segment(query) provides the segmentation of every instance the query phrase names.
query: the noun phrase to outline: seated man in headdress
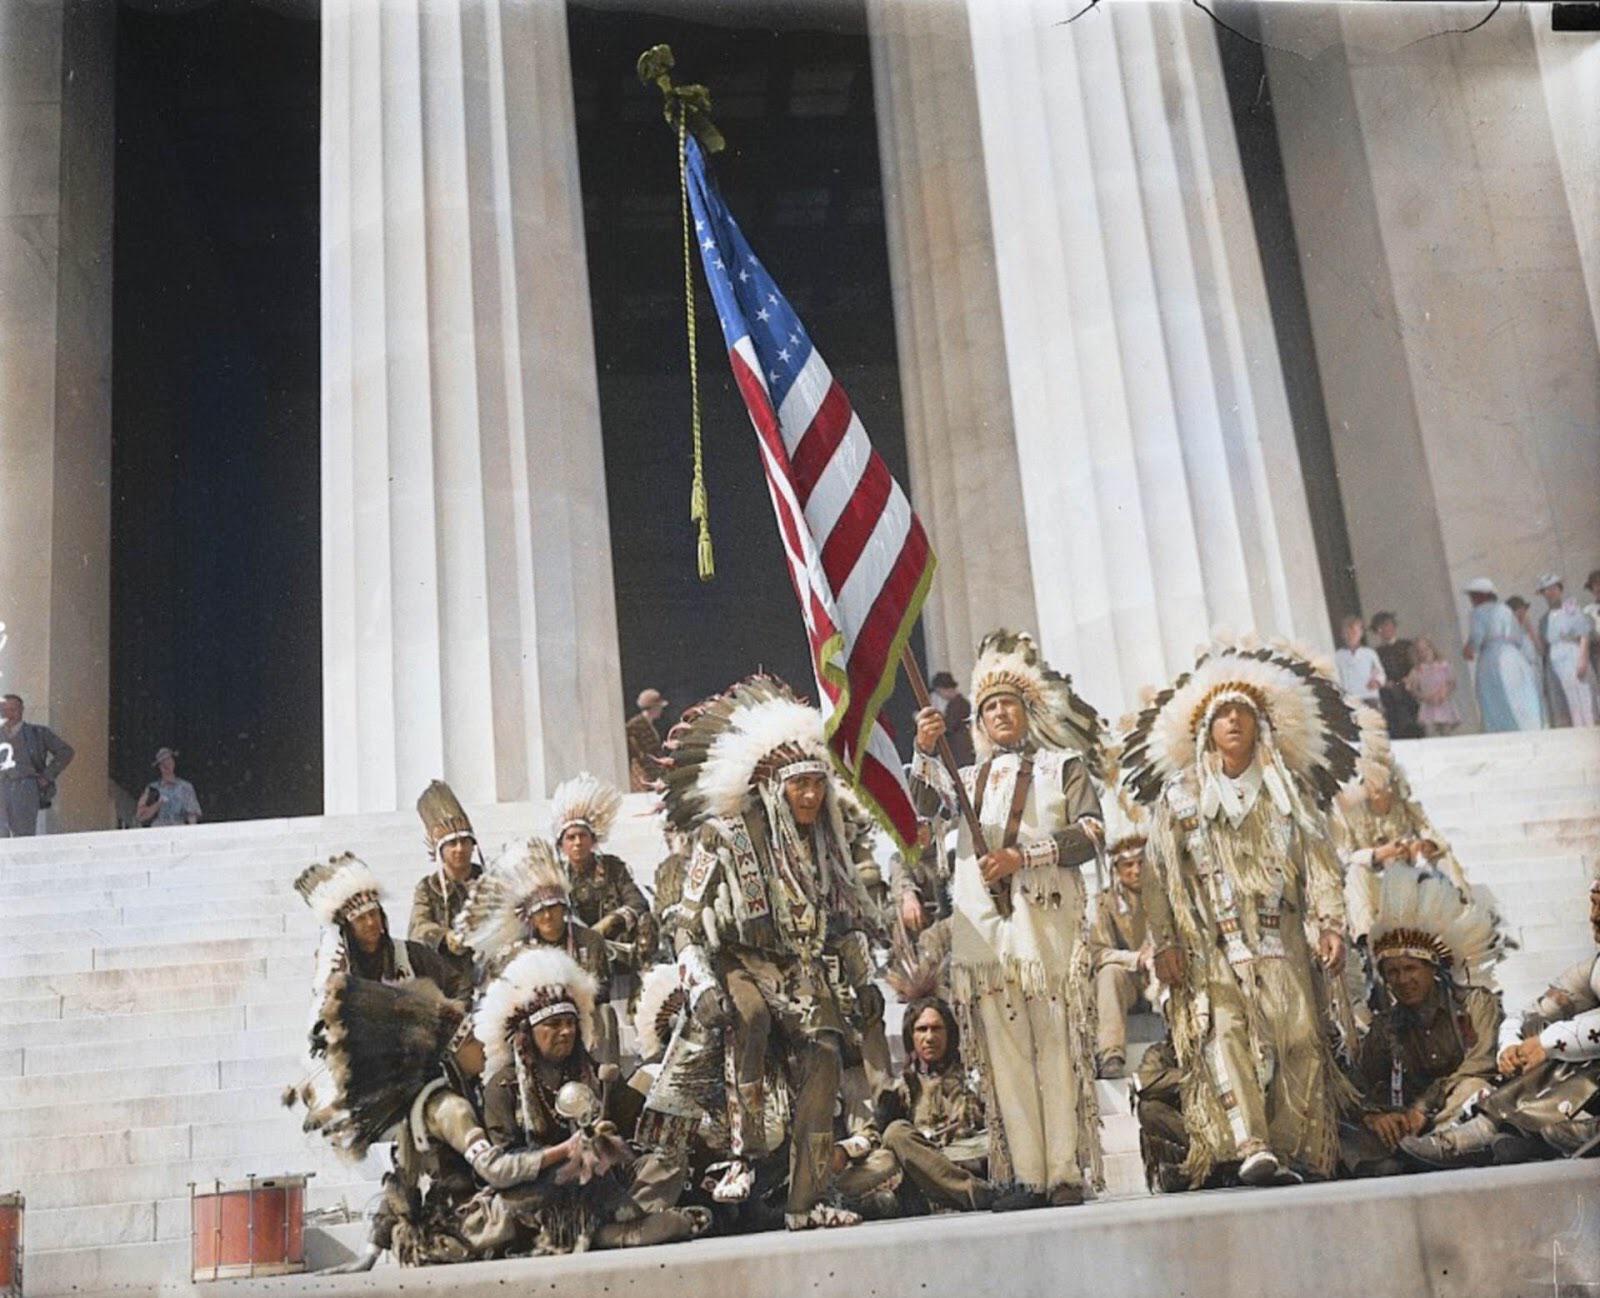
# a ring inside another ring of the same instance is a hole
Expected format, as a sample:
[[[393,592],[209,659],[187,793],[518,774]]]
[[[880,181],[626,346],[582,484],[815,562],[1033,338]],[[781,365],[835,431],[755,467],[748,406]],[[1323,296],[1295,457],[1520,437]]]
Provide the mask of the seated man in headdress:
[[[640,953],[653,951],[655,943],[654,920],[650,906],[626,863],[616,855],[597,850],[607,837],[623,802],[621,792],[585,771],[559,785],[552,797],[552,835],[566,864],[570,887],[569,908],[577,918],[610,944],[612,975],[634,975],[638,969]],[[632,987],[611,987],[612,995],[630,995]]]
[[[1378,900],[1383,870],[1393,864],[1408,864],[1444,875],[1466,897],[1471,891],[1458,860],[1413,795],[1404,772],[1395,761],[1382,715],[1371,707],[1355,708],[1361,751],[1355,778],[1343,785],[1334,802],[1331,823],[1345,877],[1347,925],[1351,938],[1364,947]]]
[[[583,1026],[594,1021],[596,981],[557,948],[528,949],[515,957],[485,990],[475,1020],[486,1051],[484,1109],[488,1136],[495,1144],[537,1164],[536,1175],[498,1197],[497,1210],[514,1222],[520,1238],[538,1253],[581,1251],[591,1246],[620,1247],[671,1242],[704,1232],[711,1218],[702,1209],[652,1208],[657,1181],[646,1176],[647,1195],[633,1195],[637,1160],[621,1133],[631,1131],[638,1112],[638,1093],[616,1083],[617,1067],[597,1064],[590,1050],[592,1037]]]
[[[1370,936],[1372,955],[1388,997],[1359,1046],[1354,1072],[1364,1107],[1359,1124],[1342,1132],[1343,1162],[1356,1175],[1381,1175],[1405,1170],[1394,1153],[1402,1140],[1456,1119],[1465,1103],[1492,1085],[1501,1012],[1498,996],[1486,985],[1502,946],[1495,915],[1484,906],[1464,902],[1452,883],[1440,876],[1397,863],[1386,870]]]
[[[529,949],[552,948],[562,950],[602,986],[609,985],[610,967],[607,942],[572,914],[568,878],[551,845],[539,838],[509,844],[474,884],[453,928],[459,945],[476,953],[480,985],[497,976],[516,956]],[[594,1008],[594,1021],[590,1026],[598,1058],[604,1063],[617,1063],[620,1053],[615,1013],[610,1004],[600,1003]]]
[[[451,932],[455,917],[460,913],[471,885],[482,873],[481,857],[471,822],[448,785],[435,779],[418,799],[417,808],[422,821],[430,860],[436,861],[436,868],[421,878],[415,888],[408,932],[409,940],[433,948],[465,978],[472,977],[473,956]]]
[[[879,1096],[877,1119],[884,1148],[895,1156],[903,1172],[902,1202],[908,1212],[935,1210],[987,1210],[995,1195],[986,1178],[988,1135],[981,1093],[962,1062],[959,1025],[949,1005],[933,993],[935,969],[925,964],[913,966],[904,980],[890,978],[907,1003],[902,1028],[906,1064],[895,1084]]]
[[[402,1266],[488,1258],[510,1241],[503,1215],[488,1211],[480,1192],[486,1186],[497,1192],[536,1177],[541,1167],[537,1158],[492,1144],[485,1131],[479,1083],[485,1057],[463,1003],[447,999],[426,979],[386,985],[342,972],[332,978],[319,1013],[327,1031],[327,1074],[336,1087],[332,1095],[319,1097],[310,1082],[285,1096],[286,1104],[298,1099],[308,1107],[305,1129],[318,1131],[345,1155],[359,1160],[375,1144],[395,1139],[393,1168],[384,1176],[383,1197],[373,1219],[368,1244],[356,1259],[332,1270],[333,1274],[370,1270],[383,1250],[392,1250]]]
[[[1090,949],[1094,972],[1097,1009],[1096,1075],[1107,1080],[1121,1078],[1125,1072],[1128,1015],[1142,998],[1153,1008],[1156,998],[1151,946],[1142,893],[1146,831],[1144,810],[1131,802],[1113,783],[1101,800],[1106,812],[1106,850],[1112,865],[1113,879],[1096,897],[1094,922],[1090,934]]]
[[[1599,952],[1570,967],[1520,1017],[1507,1017],[1502,1027],[1497,1065],[1501,1075],[1511,1079],[1469,1106],[1460,1121],[1401,1141],[1401,1152],[1425,1167],[1471,1166],[1491,1162],[1513,1162],[1536,1158],[1593,1156],[1600,1148],[1600,956]],[[1600,882],[1598,878],[1589,890],[1589,918],[1595,942],[1600,943]]]
[[[368,866],[349,852],[306,867],[296,879],[295,888],[325,928],[317,953],[313,993],[313,1052],[319,1049],[317,1018],[328,984],[339,972],[350,972],[360,977],[393,984],[420,977],[432,980],[447,996],[464,996],[470,988],[470,980],[432,948],[413,941],[391,937],[378,882]]]
[[[858,1217],[826,1204],[835,1154],[834,1117],[844,1066],[862,1051],[857,1019],[872,1017],[872,966],[865,933],[875,916],[857,870],[862,845],[847,834],[817,711],[799,702],[781,683],[758,676],[704,705],[678,737],[665,778],[667,814],[675,825],[697,835],[675,938],[695,1017],[709,1031],[730,1027],[730,1117],[733,1160],[716,1193],[721,1202],[741,1202],[754,1186],[753,1162],[776,1146],[766,1129],[769,1048],[785,1061],[793,1080],[786,1224],[792,1229],[854,1224]]]

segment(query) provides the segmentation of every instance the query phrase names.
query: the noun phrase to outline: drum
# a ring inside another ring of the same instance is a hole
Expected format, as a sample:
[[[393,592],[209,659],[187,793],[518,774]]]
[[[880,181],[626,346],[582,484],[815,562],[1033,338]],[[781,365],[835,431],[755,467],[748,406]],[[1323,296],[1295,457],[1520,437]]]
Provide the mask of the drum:
[[[192,1277],[195,1281],[295,1274],[305,1271],[303,1244],[303,1216],[306,1176],[259,1178],[253,1176],[244,1181],[229,1183],[215,1181],[210,1191],[191,1183]]]
[[[21,1298],[23,1279],[23,1214],[25,1202],[21,1193],[0,1193],[0,1298]]]

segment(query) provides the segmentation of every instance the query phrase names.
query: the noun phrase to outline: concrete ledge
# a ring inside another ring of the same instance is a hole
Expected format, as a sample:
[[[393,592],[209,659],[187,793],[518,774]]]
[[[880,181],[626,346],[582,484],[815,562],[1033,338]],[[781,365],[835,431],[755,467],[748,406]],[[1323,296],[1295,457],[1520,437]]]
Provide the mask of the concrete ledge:
[[[1595,1290],[1600,1273],[1600,1163],[1550,1164],[1272,1190],[1222,1191],[996,1217],[980,1214],[870,1225],[846,1231],[747,1236],[645,1250],[402,1271],[387,1269],[361,1276],[231,1282],[230,1298],[285,1298],[289,1295],[409,1295],[446,1292],[464,1298],[535,1292],[628,1298],[705,1298],[706,1294],[757,1295],[767,1298],[987,1298],[1095,1298],[1115,1294],[1216,1298],[1299,1293],[1335,1298],[1500,1298]],[[161,1291],[205,1296],[208,1287],[178,1283]],[[148,1292],[148,1281],[88,1292]]]

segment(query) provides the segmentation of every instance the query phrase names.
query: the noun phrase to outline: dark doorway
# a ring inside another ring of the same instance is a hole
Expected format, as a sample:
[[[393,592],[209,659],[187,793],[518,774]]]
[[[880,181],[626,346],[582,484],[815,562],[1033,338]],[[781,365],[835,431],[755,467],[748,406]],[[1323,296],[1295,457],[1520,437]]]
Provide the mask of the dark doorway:
[[[209,820],[318,813],[322,804],[319,449],[319,28],[312,5],[247,0],[122,0],[117,33],[113,357],[111,764],[113,778],[135,796],[151,777],[150,759],[159,744],[180,749],[179,772],[194,781]]]
[[[749,419],[732,381],[725,348],[699,269],[695,266],[705,458],[716,559],[715,581],[696,580],[696,534],[688,519],[691,476],[689,392],[678,174],[674,141],[662,118],[659,93],[640,86],[633,68],[642,50],[661,41],[673,46],[679,81],[707,83],[728,148],[715,162],[720,187],[749,241],[793,304],[898,481],[908,482],[866,22],[862,5],[705,6],[705,22],[639,12],[604,0],[569,4],[568,14],[624,685],[629,695],[656,685],[680,708],[759,668],[778,673],[807,696],[815,692],[801,616],[788,579]],[[904,685],[888,711],[903,736],[911,708]]]

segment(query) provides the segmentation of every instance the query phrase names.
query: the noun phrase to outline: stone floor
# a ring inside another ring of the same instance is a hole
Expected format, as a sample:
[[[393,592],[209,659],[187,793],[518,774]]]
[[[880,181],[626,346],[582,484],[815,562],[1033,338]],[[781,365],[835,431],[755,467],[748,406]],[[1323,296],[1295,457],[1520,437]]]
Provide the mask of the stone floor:
[[[404,924],[412,886],[426,865],[414,814],[316,818],[0,842],[0,1138],[0,1188],[27,1194],[28,1293],[35,1296],[110,1289],[147,1292],[186,1275],[190,1182],[314,1170],[309,1206],[360,1213],[374,1189],[379,1163],[340,1164],[278,1106],[280,1088],[298,1077],[315,927],[289,884],[311,859],[349,848],[367,858],[388,889],[391,919]],[[1583,893],[1600,857],[1600,732],[1554,732],[1537,736],[1472,737],[1397,745],[1419,791],[1474,880],[1491,889],[1523,946],[1503,967],[1508,1004],[1519,1005],[1554,973],[1589,950]],[[1109,1182],[1116,1197],[1143,1194],[1125,1085],[1101,1083]],[[662,853],[645,798],[631,798],[614,835],[614,849],[647,874]],[[543,808],[504,804],[476,813],[480,833],[488,846],[546,826]],[[317,1235],[323,1251],[351,1233],[348,1229]]]
[[[1278,1189],[1216,1191],[1006,1215],[981,1214],[870,1224],[842,1231],[733,1237],[634,1251],[408,1270],[386,1269],[358,1277],[306,1277],[180,1286],[176,1292],[237,1298],[381,1298],[448,1293],[458,1298],[499,1298],[507,1294],[555,1293],[628,1298],[1003,1298],[1265,1298],[1291,1294],[1333,1298],[1557,1298],[1600,1290],[1600,1170],[1586,1161]]]

